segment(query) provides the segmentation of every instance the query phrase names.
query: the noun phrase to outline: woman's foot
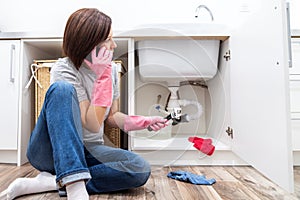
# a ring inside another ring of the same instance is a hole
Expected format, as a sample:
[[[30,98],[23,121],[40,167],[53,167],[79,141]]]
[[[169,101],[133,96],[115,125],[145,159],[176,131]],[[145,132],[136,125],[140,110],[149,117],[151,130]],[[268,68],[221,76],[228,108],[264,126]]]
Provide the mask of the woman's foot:
[[[67,197],[68,200],[88,200],[89,198],[89,196],[86,190],[86,186],[84,181],[79,181],[66,185]]]
[[[37,193],[56,190],[56,177],[53,175],[47,172],[42,172],[33,178],[18,178],[10,184],[8,188],[0,194],[0,199],[4,199],[11,200],[19,196],[27,194]]]

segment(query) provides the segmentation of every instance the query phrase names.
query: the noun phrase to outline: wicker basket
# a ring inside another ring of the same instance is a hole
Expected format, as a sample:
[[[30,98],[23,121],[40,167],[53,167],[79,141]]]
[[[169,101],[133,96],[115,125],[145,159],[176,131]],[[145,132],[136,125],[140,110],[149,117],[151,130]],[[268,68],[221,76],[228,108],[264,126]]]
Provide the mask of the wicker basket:
[[[39,115],[42,108],[45,96],[48,89],[50,85],[50,75],[51,65],[56,61],[50,60],[36,60],[33,65],[34,69],[32,69],[32,73],[34,73],[36,78],[35,87],[35,120],[37,121]],[[105,124],[104,128],[105,138],[105,142],[109,144],[108,145],[116,147],[121,147],[121,143],[120,140],[121,136],[121,132],[119,128],[112,128]],[[121,75],[121,71],[119,74],[119,79]]]
[[[32,66],[34,67],[32,71],[34,73],[35,73],[36,80],[35,85],[35,120],[37,121],[39,115],[42,108],[45,96],[46,93],[50,85],[50,73],[51,65],[56,61],[54,60],[36,60]]]
[[[104,125],[104,130],[105,136],[108,138],[104,141],[107,143],[105,144],[110,143],[111,146],[119,147],[120,149],[121,145],[121,130],[118,128],[113,128],[105,124]],[[122,61],[116,60],[113,62],[118,66],[116,66],[118,70],[118,76],[119,80],[120,80],[124,72],[123,68],[124,68]],[[121,85],[119,85],[120,90],[120,94],[122,92],[121,89]],[[119,111],[120,109],[120,97],[119,100]],[[121,84],[121,81],[118,83]]]

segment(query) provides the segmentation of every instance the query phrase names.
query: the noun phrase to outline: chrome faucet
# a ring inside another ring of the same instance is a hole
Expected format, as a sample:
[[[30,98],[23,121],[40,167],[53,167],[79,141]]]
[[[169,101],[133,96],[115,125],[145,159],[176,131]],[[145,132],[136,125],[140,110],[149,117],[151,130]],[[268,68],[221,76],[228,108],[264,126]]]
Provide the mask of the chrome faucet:
[[[198,18],[200,9],[202,8],[206,9],[209,13],[212,21],[214,21],[214,18],[212,13],[210,9],[205,5],[199,5],[196,9],[195,14],[195,18]]]

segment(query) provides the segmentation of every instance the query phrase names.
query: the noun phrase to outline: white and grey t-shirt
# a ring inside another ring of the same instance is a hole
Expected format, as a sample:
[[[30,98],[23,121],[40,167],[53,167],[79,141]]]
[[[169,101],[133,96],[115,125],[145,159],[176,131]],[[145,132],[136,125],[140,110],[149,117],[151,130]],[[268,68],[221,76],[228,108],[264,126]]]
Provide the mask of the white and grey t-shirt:
[[[77,70],[73,64],[68,57],[64,57],[66,58],[61,58],[52,66],[50,74],[51,74],[50,79],[51,84],[57,81],[66,81],[72,84],[76,90],[79,102],[86,100],[91,100],[91,96],[94,83],[95,79],[96,79],[96,75],[89,67],[84,64]],[[103,137],[104,129],[103,123],[98,134],[90,132],[83,127],[83,137],[84,141],[89,142],[97,142],[104,143]],[[118,99],[120,95],[119,91],[118,74],[115,65],[112,65],[113,93],[112,98],[113,100]],[[106,111],[105,119],[107,118],[110,108],[109,106]]]

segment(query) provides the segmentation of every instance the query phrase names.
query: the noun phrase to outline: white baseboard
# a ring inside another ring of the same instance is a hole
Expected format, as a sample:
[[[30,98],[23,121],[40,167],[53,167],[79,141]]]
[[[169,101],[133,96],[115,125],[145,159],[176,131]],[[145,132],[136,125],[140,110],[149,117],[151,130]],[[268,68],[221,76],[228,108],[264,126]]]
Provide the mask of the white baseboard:
[[[293,151],[293,165],[296,166],[300,166],[300,151]]]
[[[170,150],[156,151],[138,150],[140,151],[133,151],[138,154],[147,160],[151,165],[169,166],[198,165],[228,165],[232,166],[243,165],[250,165],[231,152],[232,151],[217,150],[210,156],[205,155],[200,152],[196,150],[189,150],[185,151],[179,150]]]
[[[10,163],[17,164],[17,159],[18,157],[17,150],[0,150],[0,163]]]

